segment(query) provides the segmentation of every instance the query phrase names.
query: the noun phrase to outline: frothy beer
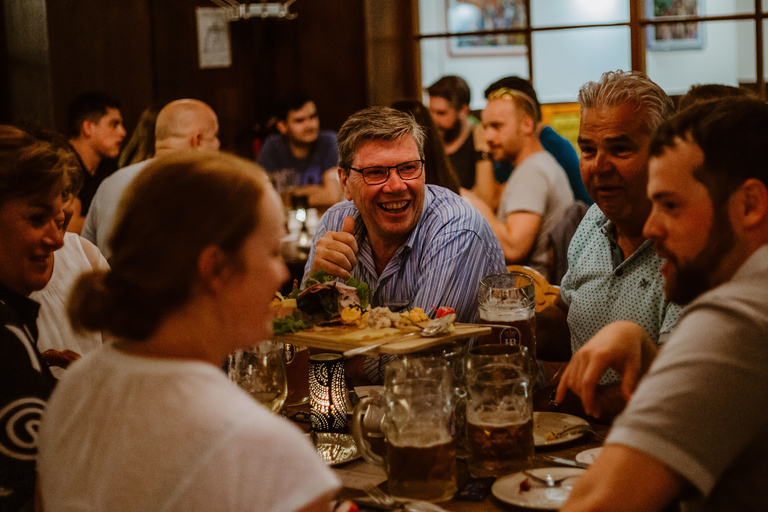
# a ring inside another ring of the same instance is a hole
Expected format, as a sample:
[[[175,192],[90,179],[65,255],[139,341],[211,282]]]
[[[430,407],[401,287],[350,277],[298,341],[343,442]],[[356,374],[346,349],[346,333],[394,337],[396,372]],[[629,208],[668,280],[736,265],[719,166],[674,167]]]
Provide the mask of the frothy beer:
[[[473,476],[479,477],[504,475],[524,468],[534,453],[533,426],[533,421],[513,413],[506,420],[502,417],[479,414],[470,416],[467,429],[468,442],[470,451],[469,469]]]
[[[388,487],[390,494],[402,497],[432,501],[444,501],[452,498],[457,490],[456,448],[455,441],[447,435],[436,438],[433,431],[407,436],[395,442],[388,440],[386,461],[388,477]]]
[[[531,359],[535,361],[536,357],[536,342],[535,333],[536,327],[535,310],[532,308],[507,310],[486,308],[479,306],[479,322],[485,324],[494,324],[491,334],[484,336],[480,339],[480,344],[493,344],[522,345],[528,348]]]

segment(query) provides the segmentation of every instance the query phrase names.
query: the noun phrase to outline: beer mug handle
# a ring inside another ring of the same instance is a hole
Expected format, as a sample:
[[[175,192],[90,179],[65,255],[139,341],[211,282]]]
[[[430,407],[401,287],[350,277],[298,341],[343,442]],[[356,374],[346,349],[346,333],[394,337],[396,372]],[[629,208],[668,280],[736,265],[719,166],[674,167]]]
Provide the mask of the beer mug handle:
[[[369,396],[361,399],[356,406],[352,416],[352,423],[351,428],[353,437],[357,447],[366,461],[372,464],[384,467],[384,462],[383,458],[372,451],[369,443],[365,438],[363,434],[363,415],[370,405],[374,405],[383,406],[383,401],[381,396]]]

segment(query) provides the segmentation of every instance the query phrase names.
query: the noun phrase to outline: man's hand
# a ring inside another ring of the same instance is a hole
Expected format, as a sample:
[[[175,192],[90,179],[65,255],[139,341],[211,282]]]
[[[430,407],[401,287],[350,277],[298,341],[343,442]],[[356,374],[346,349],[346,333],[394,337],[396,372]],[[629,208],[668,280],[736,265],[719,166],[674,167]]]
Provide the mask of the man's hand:
[[[42,357],[49,366],[57,366],[65,369],[72,363],[81,357],[80,354],[70,350],[58,351],[53,349],[49,349],[40,354]]]
[[[586,413],[594,417],[601,417],[600,401],[596,397],[596,392],[600,378],[607,369],[612,368],[622,376],[621,393],[624,400],[629,400],[640,377],[646,372],[657,352],[656,346],[642,327],[630,321],[619,321],[607,325],[573,355],[570,363],[562,375],[557,391],[556,401],[560,402],[565,398],[568,388],[580,397]]]
[[[358,251],[358,246],[354,234],[354,219],[348,215],[344,220],[341,232],[326,232],[318,241],[315,250],[312,266],[313,271],[325,270],[328,274],[345,279],[351,278],[351,271],[357,262],[356,256]]]

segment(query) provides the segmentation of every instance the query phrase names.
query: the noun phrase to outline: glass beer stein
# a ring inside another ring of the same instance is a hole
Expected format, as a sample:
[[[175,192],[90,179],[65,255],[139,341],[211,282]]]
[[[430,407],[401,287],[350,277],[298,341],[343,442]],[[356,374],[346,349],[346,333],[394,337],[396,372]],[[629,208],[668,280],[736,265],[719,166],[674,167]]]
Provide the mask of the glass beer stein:
[[[399,497],[432,501],[444,501],[452,498],[457,489],[455,408],[456,390],[452,383],[451,369],[444,359],[432,357],[406,358],[391,363],[386,371],[384,396],[364,397],[357,405],[352,420],[352,430],[355,440],[365,459],[371,463],[384,466],[388,476],[388,489],[391,494]],[[362,415],[369,405],[383,410],[382,431],[386,439],[387,449],[385,458],[380,457],[371,451],[369,443],[364,439],[362,428]]]
[[[467,382],[467,442],[469,449],[469,471],[475,477],[500,476],[524,469],[534,453],[532,398],[530,374],[530,360],[527,348],[523,346],[483,345],[470,349],[467,358],[466,376]]]
[[[503,274],[494,274],[483,277],[480,282],[478,290],[478,306],[479,322],[485,324],[492,324],[492,333],[479,339],[479,344],[495,344],[522,345],[527,347],[532,361],[536,360],[535,286],[532,278],[526,274],[514,272]]]

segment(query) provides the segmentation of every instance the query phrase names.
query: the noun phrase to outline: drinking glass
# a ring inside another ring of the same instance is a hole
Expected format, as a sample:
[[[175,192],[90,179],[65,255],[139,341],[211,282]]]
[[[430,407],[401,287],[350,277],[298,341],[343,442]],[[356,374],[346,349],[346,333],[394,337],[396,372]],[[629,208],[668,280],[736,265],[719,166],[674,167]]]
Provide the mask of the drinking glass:
[[[477,477],[500,476],[524,469],[534,453],[532,400],[530,364],[527,348],[523,346],[485,345],[471,348],[467,357],[466,377],[467,381],[467,435],[470,454],[469,461],[470,474]]]
[[[535,286],[532,278],[526,274],[515,272],[487,275],[481,279],[478,290],[478,311],[480,323],[492,324],[492,334],[481,338],[480,343],[488,343],[516,345],[522,345],[527,347],[532,360],[536,360]]]
[[[365,459],[370,463],[386,466],[389,493],[400,497],[433,501],[449,500],[457,490],[456,438],[455,417],[455,390],[450,368],[446,360],[435,357],[407,357],[387,365],[384,396],[364,397],[357,405],[352,420],[352,430],[355,440]],[[371,406],[383,410],[382,430],[386,439],[387,453],[384,459],[372,452],[362,433],[361,416]]]
[[[230,379],[270,410],[276,413],[280,411],[285,403],[288,391],[283,344],[278,342],[265,341],[250,349],[240,350],[229,356],[229,363],[228,372]]]

